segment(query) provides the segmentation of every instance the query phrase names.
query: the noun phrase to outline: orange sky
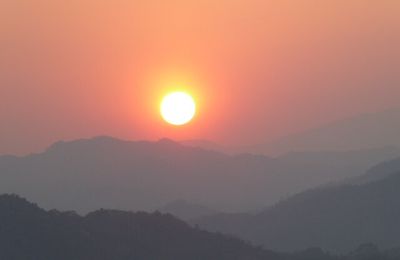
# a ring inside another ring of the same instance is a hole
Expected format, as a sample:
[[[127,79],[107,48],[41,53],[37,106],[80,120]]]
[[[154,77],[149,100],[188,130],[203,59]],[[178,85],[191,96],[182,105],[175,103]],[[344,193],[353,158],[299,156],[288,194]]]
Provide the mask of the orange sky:
[[[129,139],[157,139],[165,136],[176,139],[210,139],[224,144],[239,145],[258,143],[354,114],[379,110],[398,105],[400,98],[400,0],[301,0],[297,1],[281,0],[270,1],[266,0],[129,0],[0,0],[0,153],[23,153],[40,150],[52,142],[61,139],[70,139],[104,134]],[[183,88],[193,93],[198,100],[199,114],[190,125],[179,128],[166,125],[157,114],[160,97],[172,87]]]

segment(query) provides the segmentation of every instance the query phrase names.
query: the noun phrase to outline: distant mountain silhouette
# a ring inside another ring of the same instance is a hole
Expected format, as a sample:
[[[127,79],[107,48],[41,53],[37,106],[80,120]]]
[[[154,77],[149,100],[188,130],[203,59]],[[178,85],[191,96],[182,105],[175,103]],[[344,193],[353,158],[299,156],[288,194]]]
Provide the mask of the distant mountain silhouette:
[[[311,247],[320,247],[325,249],[346,252],[354,248],[361,243],[373,243],[385,248],[400,247],[400,170],[379,180],[361,185],[345,185],[333,186],[310,190],[291,197],[257,214],[222,214],[203,218],[193,222],[206,229],[236,235],[275,250],[296,250]]]
[[[355,183],[366,183],[375,181],[383,179],[389,176],[394,173],[399,172],[400,172],[400,158],[395,159],[383,162],[373,167],[365,174],[357,178],[355,178]]]
[[[47,208],[58,208],[64,210],[76,210],[83,213],[100,208],[109,208],[127,210],[155,210],[172,201],[183,199],[190,203],[195,202],[205,206],[227,212],[247,211],[264,207],[292,194],[326,183],[360,175],[377,163],[399,156],[399,151],[395,149],[383,149],[336,152],[293,153],[276,158],[271,158],[259,155],[245,154],[234,156],[195,147],[188,147],[167,139],[155,142],[139,141],[135,142],[118,140],[110,137],[99,137],[68,142],[58,142],[42,153],[23,157],[0,157],[0,190],[9,193],[15,193],[32,199]]]
[[[196,147],[201,148],[207,150],[216,151],[224,153],[233,153],[233,149],[226,147],[211,141],[199,139],[195,139],[193,140],[188,140],[180,141],[179,143],[185,146]]]
[[[400,108],[375,113],[365,114],[334,122],[318,128],[309,130],[302,133],[294,134],[278,140],[246,149],[265,154],[280,154],[295,151],[308,151],[331,150],[344,150],[367,149],[389,146],[396,146],[400,147],[400,140],[399,136],[400,130]]]
[[[185,223],[171,216],[158,213],[151,214],[142,212],[135,213],[111,210],[99,210],[82,217],[72,212],[44,211],[34,204],[14,195],[1,195],[0,200],[0,259],[9,260],[32,260],[36,259],[45,260],[121,260],[128,259],[159,260],[195,260],[199,259],[216,260],[243,260],[282,259],[275,253],[253,247],[237,239],[192,228]]]
[[[217,211],[201,205],[190,203],[184,200],[177,200],[170,203],[159,209],[160,212],[167,213],[171,214],[183,220],[190,220],[202,217],[214,215],[218,213]]]

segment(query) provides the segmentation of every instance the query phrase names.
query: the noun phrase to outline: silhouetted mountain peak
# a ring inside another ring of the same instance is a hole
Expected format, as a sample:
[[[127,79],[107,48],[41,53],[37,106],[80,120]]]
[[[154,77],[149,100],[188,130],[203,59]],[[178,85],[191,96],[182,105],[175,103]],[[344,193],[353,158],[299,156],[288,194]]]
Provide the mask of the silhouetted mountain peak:
[[[107,136],[95,136],[97,137],[90,138],[73,140],[69,141],[63,141],[65,140],[58,141],[51,145],[46,151],[47,152],[68,151],[66,150],[73,149],[80,149],[89,147],[104,146],[109,145],[124,144],[129,143],[129,141],[125,141],[115,138]]]
[[[5,195],[0,195],[0,212],[5,213],[3,212],[16,213],[27,213],[32,214],[32,212],[40,213],[43,212],[36,204],[32,203],[21,197],[17,195],[13,194],[3,194]]]
[[[167,138],[162,138],[158,140],[157,143],[163,145],[171,145],[175,146],[180,145],[180,144],[171,139]]]
[[[86,152],[93,151],[98,152],[111,150],[116,151],[127,152],[135,150],[139,151],[142,150],[143,152],[150,151],[169,151],[173,150],[178,151],[178,150],[195,151],[203,150],[202,148],[185,146],[171,139],[167,138],[163,138],[157,141],[146,141],[142,140],[136,141],[130,141],[118,139],[113,137],[105,136],[100,136],[86,139],[80,139],[69,141],[59,141],[50,146],[46,151],[46,153],[58,153],[81,152]]]
[[[3,194],[1,195],[0,196],[0,206],[8,205],[12,204],[30,207],[32,206],[36,206],[36,205],[19,196],[15,194]]]

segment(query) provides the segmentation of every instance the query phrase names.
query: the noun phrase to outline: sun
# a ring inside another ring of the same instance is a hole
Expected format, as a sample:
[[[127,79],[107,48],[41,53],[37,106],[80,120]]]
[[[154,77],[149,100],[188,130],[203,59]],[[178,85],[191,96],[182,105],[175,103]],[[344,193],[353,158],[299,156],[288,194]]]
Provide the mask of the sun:
[[[161,103],[160,108],[161,116],[167,123],[178,126],[187,124],[192,120],[196,112],[196,104],[192,96],[184,92],[179,91],[177,92],[170,93],[164,97]]]

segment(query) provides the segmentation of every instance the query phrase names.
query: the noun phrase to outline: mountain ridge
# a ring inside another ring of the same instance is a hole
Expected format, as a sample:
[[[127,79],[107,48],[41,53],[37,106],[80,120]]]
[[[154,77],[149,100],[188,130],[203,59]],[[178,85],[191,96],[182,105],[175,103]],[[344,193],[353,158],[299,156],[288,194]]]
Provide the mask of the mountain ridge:
[[[312,128],[299,133],[291,134],[273,141],[247,148],[260,153],[277,155],[293,151],[305,151],[334,150],[341,151],[345,150],[364,149],[368,149],[387,146],[393,146],[400,147],[400,141],[398,138],[398,132],[400,132],[400,108],[396,107],[381,111],[355,115],[351,117],[331,122],[318,127]]]
[[[82,216],[69,212],[61,212],[56,210],[46,211],[42,209],[36,204],[30,202],[16,195],[0,195],[0,259],[32,260],[36,259],[47,260],[57,259],[62,260],[76,260],[147,259],[184,260],[188,259],[243,260],[283,259],[276,253],[252,246],[238,239],[193,228],[169,214],[138,212],[129,212],[100,209]]]
[[[282,198],[309,188],[345,178],[360,175],[372,165],[400,154],[397,150],[385,149],[328,153],[320,153],[297,154],[273,158],[262,155],[247,154],[229,155],[196,147],[187,147],[168,139],[162,139],[156,142],[142,141],[125,141],[109,137],[100,137],[89,139],[82,139],[70,142],[57,142],[42,153],[21,157],[0,157],[0,189],[5,192],[19,194],[37,201],[46,208],[58,207],[64,210],[90,211],[99,208],[113,208],[125,210],[154,210],[172,201],[182,199],[191,203],[195,202],[210,208],[217,208],[225,212],[251,211],[275,202]]]
[[[209,230],[232,234],[275,250],[291,251],[309,247],[320,247],[329,251],[342,252],[347,252],[359,244],[369,242],[376,244],[383,248],[387,248],[400,246],[400,203],[398,199],[400,195],[400,171],[395,171],[384,178],[363,184],[344,184],[312,189],[290,197],[256,214],[224,214],[201,218],[192,222]]]

